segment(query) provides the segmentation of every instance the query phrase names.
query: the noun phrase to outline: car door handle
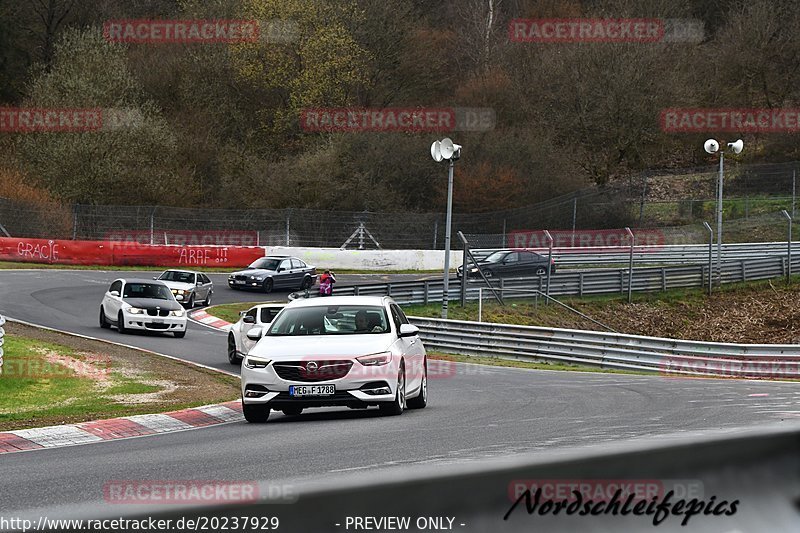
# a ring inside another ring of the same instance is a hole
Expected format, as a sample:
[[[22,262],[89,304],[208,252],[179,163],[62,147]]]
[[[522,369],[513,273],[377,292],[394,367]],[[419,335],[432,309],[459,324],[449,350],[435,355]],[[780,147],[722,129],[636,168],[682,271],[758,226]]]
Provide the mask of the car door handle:
[[[416,343],[416,339],[414,339],[410,341],[409,345],[414,345]]]

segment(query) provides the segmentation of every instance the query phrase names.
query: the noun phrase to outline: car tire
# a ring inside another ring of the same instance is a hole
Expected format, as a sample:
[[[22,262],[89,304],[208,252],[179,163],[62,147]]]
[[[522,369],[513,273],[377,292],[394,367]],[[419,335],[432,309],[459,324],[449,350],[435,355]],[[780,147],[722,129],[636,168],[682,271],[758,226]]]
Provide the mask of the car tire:
[[[300,287],[300,290],[305,290],[309,289],[312,285],[312,280],[310,276],[306,276],[303,280]]]
[[[427,388],[427,361],[425,361],[424,368],[424,372],[422,378],[421,389],[417,397],[407,399],[407,407],[411,409],[421,409],[426,407],[427,403],[427,397],[428,393]]]
[[[266,423],[270,414],[270,407],[263,405],[257,405],[247,404],[243,402],[242,405],[242,409],[245,420],[249,423]]]
[[[545,267],[540,267],[542,266],[536,268],[535,275],[538,276],[543,276],[546,274],[546,270]]]
[[[213,291],[212,293],[210,290],[204,303],[204,304],[206,307],[211,305]]]
[[[406,396],[405,398],[406,389],[405,370],[402,363],[398,375],[398,384],[395,399],[390,403],[382,403],[379,407],[380,411],[385,415],[394,416],[401,415],[406,407]]]
[[[272,278],[269,278],[265,279],[262,285],[262,289],[264,293],[270,293],[273,289],[274,282],[273,282]]]
[[[122,312],[121,310],[118,314],[117,321],[117,328],[119,333],[122,334],[126,334],[127,332],[126,328],[124,326],[124,317]]]
[[[101,306],[99,314],[99,324],[101,328],[105,329],[109,329],[111,324],[108,321],[105,315],[104,308]]]
[[[189,299],[186,304],[188,309],[193,309],[195,305],[195,295],[196,294],[192,293],[189,298]]]
[[[489,279],[493,277],[494,275],[493,271],[488,269],[483,271],[483,275],[487,278]],[[480,276],[480,274],[477,275]]]
[[[230,364],[235,365],[241,364],[241,359],[238,357],[237,353],[235,339],[233,334],[229,334],[228,339],[228,359]]]
[[[175,338],[184,338],[186,334],[186,330],[178,332],[174,332],[174,334]]]
[[[301,414],[303,410],[303,407],[289,407],[282,409],[283,414],[287,416],[297,416]]]

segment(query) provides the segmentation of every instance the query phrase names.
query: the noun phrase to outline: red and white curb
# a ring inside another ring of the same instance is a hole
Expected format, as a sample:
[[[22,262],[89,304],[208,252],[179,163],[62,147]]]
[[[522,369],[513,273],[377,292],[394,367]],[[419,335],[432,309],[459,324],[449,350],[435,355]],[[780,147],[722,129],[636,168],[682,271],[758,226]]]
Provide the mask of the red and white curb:
[[[198,323],[218,330],[228,331],[232,325],[231,323],[217,317],[209,314],[205,310],[202,309],[188,313],[189,318]]]
[[[77,445],[188,430],[244,420],[240,401],[227,402],[159,414],[145,414],[66,425],[0,432],[0,454]]]

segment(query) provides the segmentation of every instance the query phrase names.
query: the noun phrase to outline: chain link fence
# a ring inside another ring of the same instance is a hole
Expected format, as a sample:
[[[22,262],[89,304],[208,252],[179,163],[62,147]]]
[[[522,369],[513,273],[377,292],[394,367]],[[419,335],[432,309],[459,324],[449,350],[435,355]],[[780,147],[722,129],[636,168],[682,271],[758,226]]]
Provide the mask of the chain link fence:
[[[87,240],[129,240],[157,244],[245,244],[275,246],[331,247],[405,249],[444,249],[445,213],[327,211],[304,209],[228,209],[178,208],[162,206],[130,206],[34,204],[0,198],[0,235]],[[715,223],[717,174],[713,166],[691,169],[649,172],[614,182],[605,187],[594,187],[576,191],[525,207],[481,213],[459,213],[456,205],[453,215],[453,238],[457,230],[471,235],[475,248],[510,247],[509,235],[546,228],[574,231],[586,228],[660,228],[666,244],[707,243],[707,231],[701,222]],[[726,164],[723,207],[724,242],[750,242],[785,239],[781,209],[795,215],[798,163],[743,165],[731,162]]]

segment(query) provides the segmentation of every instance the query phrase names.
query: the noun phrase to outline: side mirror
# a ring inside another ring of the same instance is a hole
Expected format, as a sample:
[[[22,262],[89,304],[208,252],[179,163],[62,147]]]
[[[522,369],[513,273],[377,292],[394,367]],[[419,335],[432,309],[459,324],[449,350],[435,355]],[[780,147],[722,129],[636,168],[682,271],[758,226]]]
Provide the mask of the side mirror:
[[[110,295],[115,297],[119,297],[119,292],[115,290],[110,292]]]
[[[399,330],[399,337],[408,337],[418,335],[419,331],[418,327],[411,324],[401,324]]]
[[[286,270],[285,268],[281,267],[280,266],[277,270],[277,272],[281,272]]]
[[[243,319],[243,323],[249,324],[253,324],[256,322],[255,317],[251,316],[244,316]]]
[[[158,280],[158,277],[153,276],[155,277],[151,278],[154,280]]]
[[[203,282],[201,281],[197,281],[196,284],[196,286],[202,286],[203,284]]]
[[[252,340],[257,341],[262,338],[263,334],[263,328],[258,326],[252,328],[248,331],[246,335],[248,339]]]

